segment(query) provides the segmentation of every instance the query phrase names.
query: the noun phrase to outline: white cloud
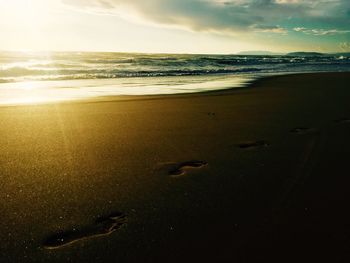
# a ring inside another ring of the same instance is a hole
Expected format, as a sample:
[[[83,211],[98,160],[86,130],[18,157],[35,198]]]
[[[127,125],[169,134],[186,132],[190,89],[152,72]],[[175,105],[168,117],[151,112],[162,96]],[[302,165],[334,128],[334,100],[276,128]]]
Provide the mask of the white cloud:
[[[350,30],[346,30],[328,29],[308,29],[304,27],[298,27],[294,28],[294,31],[299,32],[301,32],[310,35],[318,36],[335,35],[342,34],[346,34],[350,33]]]
[[[282,27],[278,25],[274,26],[265,26],[253,25],[252,27],[254,30],[254,32],[261,33],[270,33],[281,34],[285,35],[288,34],[288,30],[287,29]]]

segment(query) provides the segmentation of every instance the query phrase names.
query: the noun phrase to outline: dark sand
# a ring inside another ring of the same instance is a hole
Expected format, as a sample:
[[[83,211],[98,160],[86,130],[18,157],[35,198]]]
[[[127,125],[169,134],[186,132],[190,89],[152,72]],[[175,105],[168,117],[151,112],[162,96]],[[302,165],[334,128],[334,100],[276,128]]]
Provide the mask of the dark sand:
[[[350,73],[325,73],[283,76],[260,80],[248,88],[207,94],[103,99],[87,102],[0,108],[0,213],[0,262],[238,262],[350,262],[350,79]]]

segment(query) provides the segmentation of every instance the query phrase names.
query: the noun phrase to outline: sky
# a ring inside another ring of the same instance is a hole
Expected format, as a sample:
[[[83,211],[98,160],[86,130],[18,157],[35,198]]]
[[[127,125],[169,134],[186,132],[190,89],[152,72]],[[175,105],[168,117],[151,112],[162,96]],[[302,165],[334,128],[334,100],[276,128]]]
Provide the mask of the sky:
[[[189,0],[0,0],[0,50],[53,51],[98,51],[168,53],[235,53],[243,51],[258,50],[277,52],[309,51],[326,52],[350,52],[350,0]]]

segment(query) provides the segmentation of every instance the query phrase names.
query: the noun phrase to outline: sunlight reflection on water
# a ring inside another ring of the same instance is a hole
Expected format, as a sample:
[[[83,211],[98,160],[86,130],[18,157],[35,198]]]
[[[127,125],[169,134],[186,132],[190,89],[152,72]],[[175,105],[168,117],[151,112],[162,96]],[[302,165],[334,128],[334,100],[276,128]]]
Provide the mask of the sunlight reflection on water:
[[[36,81],[26,82],[6,83],[0,84],[0,104],[4,105],[23,104],[33,104],[74,100],[85,99],[96,97],[129,95],[133,96],[142,95],[164,95],[188,93],[194,93],[241,87],[252,81],[253,77],[241,76],[195,76],[185,77],[161,77],[139,78],[84,80],[48,81]]]

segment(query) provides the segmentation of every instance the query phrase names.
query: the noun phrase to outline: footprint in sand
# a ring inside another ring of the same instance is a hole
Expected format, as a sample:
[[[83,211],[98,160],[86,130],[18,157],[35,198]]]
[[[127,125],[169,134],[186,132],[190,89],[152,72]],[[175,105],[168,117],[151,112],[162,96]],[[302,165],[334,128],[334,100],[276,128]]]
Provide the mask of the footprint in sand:
[[[289,131],[292,133],[300,135],[307,134],[314,134],[319,132],[319,130],[314,128],[300,127],[296,127],[298,128],[295,128]]]
[[[248,149],[261,148],[270,146],[270,145],[267,141],[261,140],[257,141],[249,141],[237,144],[238,147],[242,149]]]
[[[339,119],[335,121],[335,123],[340,124],[346,124],[346,123],[350,124],[350,119],[346,118],[342,118],[344,119]]]
[[[208,163],[204,161],[186,161],[188,162],[184,162],[177,164],[169,170],[169,175],[171,175],[173,177],[177,177],[186,174],[187,170],[192,169],[199,169],[203,167],[208,165]]]
[[[43,245],[45,249],[58,249],[72,244],[76,242],[88,239],[105,236],[109,235],[120,228],[120,227],[126,223],[126,216],[123,214],[118,212],[106,217],[96,220],[95,224],[79,229],[74,229],[69,231],[58,233],[50,237],[45,241]]]

